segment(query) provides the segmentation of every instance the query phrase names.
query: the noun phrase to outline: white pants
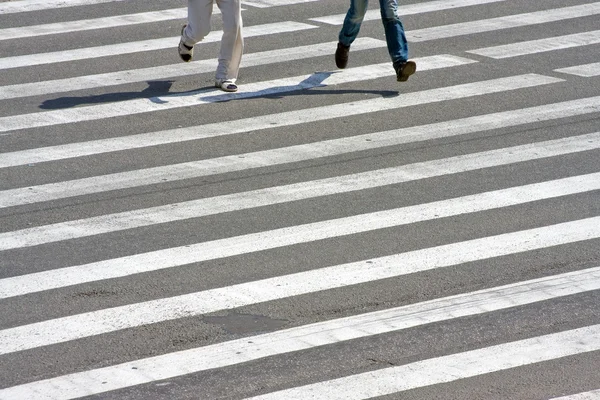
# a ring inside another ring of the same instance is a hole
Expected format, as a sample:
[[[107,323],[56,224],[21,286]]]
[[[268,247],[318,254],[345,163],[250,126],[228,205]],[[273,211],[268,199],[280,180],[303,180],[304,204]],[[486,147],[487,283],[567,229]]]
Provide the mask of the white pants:
[[[225,80],[230,80],[234,81],[237,79],[244,46],[242,34],[241,0],[192,0],[188,0],[188,24],[183,33],[183,40],[186,45],[191,46],[203,40],[206,35],[212,30],[210,24],[214,1],[215,1],[221,11],[223,24],[223,33],[216,75],[216,79],[220,81]]]

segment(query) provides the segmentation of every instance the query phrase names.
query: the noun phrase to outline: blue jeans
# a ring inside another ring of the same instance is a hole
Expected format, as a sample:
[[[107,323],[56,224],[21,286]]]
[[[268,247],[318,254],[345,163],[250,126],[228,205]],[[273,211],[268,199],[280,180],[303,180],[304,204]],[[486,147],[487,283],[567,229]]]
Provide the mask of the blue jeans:
[[[397,13],[397,0],[379,0],[380,5],[381,17],[384,27],[388,50],[394,66],[401,64],[408,60],[408,45],[403,26]],[[351,4],[344,21],[344,23],[339,35],[339,42],[346,46],[350,46],[356,38],[359,32],[362,21],[367,10],[368,0],[351,0]]]

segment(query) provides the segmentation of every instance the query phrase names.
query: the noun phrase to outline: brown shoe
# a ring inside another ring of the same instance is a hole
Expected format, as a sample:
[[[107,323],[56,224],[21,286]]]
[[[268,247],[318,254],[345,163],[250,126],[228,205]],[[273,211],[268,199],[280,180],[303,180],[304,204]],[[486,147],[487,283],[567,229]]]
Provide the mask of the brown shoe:
[[[349,52],[350,46],[346,46],[341,43],[338,43],[336,52],[335,53],[335,58],[336,66],[341,69],[342,69],[346,68],[348,61]]]
[[[404,82],[408,80],[409,76],[415,73],[416,71],[416,63],[413,61],[407,61],[405,62],[400,64],[396,66],[394,66],[396,73],[397,77],[397,81]]]

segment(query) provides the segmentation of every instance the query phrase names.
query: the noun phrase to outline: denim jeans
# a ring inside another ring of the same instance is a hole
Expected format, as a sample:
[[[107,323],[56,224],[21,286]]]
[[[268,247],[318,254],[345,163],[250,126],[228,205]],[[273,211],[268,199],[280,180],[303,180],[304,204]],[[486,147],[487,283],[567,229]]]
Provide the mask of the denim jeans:
[[[392,61],[395,66],[408,60],[408,46],[403,26],[397,14],[397,0],[379,0],[380,5],[381,17],[384,27],[388,50]],[[339,42],[346,46],[350,46],[357,36],[362,22],[368,6],[368,0],[351,0],[351,4],[344,21],[344,23],[339,35]]]

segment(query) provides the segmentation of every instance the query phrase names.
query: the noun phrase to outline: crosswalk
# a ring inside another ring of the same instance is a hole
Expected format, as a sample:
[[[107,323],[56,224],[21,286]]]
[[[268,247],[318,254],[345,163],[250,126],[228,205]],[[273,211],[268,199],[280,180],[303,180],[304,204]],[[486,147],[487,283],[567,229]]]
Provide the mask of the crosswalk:
[[[0,399],[433,399],[600,399],[600,216],[600,24],[600,3],[587,0],[528,2],[517,0],[430,0],[398,5],[419,71],[407,83],[397,84],[387,53],[377,2],[372,2],[345,70],[336,70],[332,57],[348,0],[242,0],[246,46],[238,93],[224,93],[211,87],[220,36],[220,15],[216,6],[212,30],[189,64],[180,63],[175,51],[186,10],[179,1],[65,0],[17,0],[0,3]]]

